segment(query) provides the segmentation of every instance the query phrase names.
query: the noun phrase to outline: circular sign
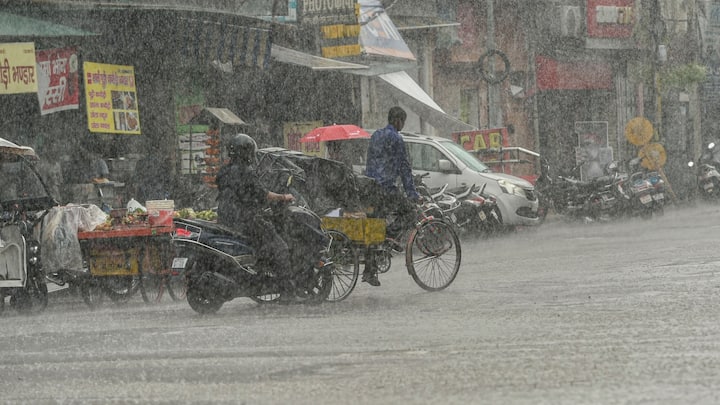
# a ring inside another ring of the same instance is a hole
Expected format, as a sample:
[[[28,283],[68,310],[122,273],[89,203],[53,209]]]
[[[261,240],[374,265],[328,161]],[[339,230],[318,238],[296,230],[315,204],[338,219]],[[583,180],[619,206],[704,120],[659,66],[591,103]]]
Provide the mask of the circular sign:
[[[654,130],[650,121],[643,117],[635,117],[626,124],[625,131],[626,138],[632,145],[639,146],[646,145],[652,138]]]
[[[506,79],[510,72],[510,63],[507,55],[500,51],[495,49],[491,49],[485,53],[480,57],[478,62],[480,73],[485,81],[492,84],[497,84]]]
[[[642,147],[639,152],[637,156],[641,158],[641,165],[646,168],[650,170],[657,170],[663,166],[666,162],[667,156],[664,148],[662,144],[656,143],[651,143]]]

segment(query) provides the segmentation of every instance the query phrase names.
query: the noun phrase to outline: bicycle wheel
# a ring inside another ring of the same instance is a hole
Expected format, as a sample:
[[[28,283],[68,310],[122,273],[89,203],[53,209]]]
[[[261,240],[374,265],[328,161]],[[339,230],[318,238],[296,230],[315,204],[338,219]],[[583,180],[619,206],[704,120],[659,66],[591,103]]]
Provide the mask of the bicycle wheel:
[[[422,288],[428,291],[439,291],[450,285],[454,280],[459,270],[461,261],[461,249],[459,238],[450,225],[440,220],[433,219],[424,223],[418,228],[413,229],[409,236],[406,251],[406,267],[415,282]]]
[[[329,295],[326,301],[337,302],[342,301],[350,295],[356,285],[359,275],[359,269],[360,265],[358,253],[354,247],[351,240],[342,232],[328,229],[327,233],[332,239],[328,254],[330,259],[334,264],[334,268],[332,272],[332,287]]]

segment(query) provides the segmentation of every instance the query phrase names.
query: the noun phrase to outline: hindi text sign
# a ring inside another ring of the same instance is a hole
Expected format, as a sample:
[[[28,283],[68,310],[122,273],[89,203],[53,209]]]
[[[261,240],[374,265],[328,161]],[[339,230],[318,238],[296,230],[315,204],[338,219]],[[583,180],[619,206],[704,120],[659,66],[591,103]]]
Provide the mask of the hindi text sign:
[[[37,67],[38,85],[38,97],[41,115],[59,111],[79,108],[79,71],[77,50],[73,48],[62,48],[58,49],[38,50],[35,54]]]
[[[6,43],[0,44],[0,94],[36,93],[38,90],[38,82],[37,78],[34,43],[30,42],[28,43]]]
[[[83,67],[88,119],[88,127],[91,132],[129,134],[140,134],[140,124],[138,110],[137,93],[135,84],[134,67],[130,66],[103,64],[91,62],[84,62]]]

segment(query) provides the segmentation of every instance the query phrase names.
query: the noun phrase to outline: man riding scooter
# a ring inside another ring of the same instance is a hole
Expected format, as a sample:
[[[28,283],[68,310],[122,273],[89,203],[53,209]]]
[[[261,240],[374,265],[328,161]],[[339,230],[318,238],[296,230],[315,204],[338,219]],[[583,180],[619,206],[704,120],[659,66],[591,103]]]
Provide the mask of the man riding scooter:
[[[301,301],[295,295],[292,281],[290,258],[288,245],[278,233],[272,223],[263,217],[263,211],[270,202],[291,202],[295,200],[292,194],[279,194],[268,190],[261,182],[256,169],[256,142],[247,134],[236,134],[227,142],[227,150],[230,162],[221,168],[216,178],[219,193],[218,198],[218,223],[231,228],[247,236],[255,252],[259,268],[275,274],[281,282],[282,291],[278,302],[287,304]]]

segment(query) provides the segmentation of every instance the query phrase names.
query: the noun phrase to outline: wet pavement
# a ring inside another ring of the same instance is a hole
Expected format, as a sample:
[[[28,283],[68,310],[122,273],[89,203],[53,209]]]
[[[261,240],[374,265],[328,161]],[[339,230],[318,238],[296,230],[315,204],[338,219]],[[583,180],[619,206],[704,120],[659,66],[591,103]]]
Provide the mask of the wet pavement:
[[[603,224],[564,223],[559,217],[537,229],[463,243],[463,265],[455,283],[442,292],[428,293],[419,288],[405,272],[403,256],[395,256],[391,271],[380,276],[380,288],[361,283],[346,301],[314,307],[259,305],[243,297],[226,304],[215,316],[198,316],[183,302],[173,302],[166,296],[158,305],[145,305],[139,295],[120,307],[107,301],[103,307],[91,312],[80,298],[65,291],[52,293],[48,310],[35,316],[22,316],[8,309],[0,318],[0,366],[2,403],[187,403],[408,404],[711,404],[720,403],[720,253],[720,208],[713,205],[668,209],[664,217]]]

